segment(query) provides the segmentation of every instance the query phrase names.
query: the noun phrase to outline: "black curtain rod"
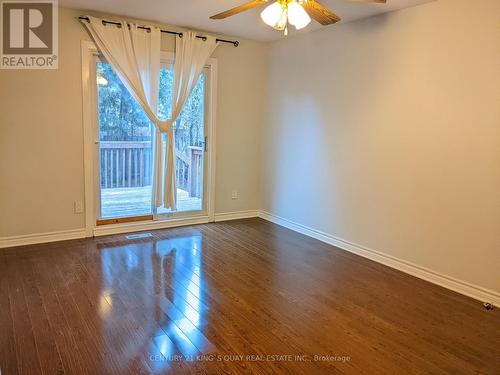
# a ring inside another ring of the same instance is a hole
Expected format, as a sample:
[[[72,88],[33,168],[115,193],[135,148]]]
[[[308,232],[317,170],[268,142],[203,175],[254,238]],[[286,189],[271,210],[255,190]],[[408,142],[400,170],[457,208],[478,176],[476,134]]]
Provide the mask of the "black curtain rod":
[[[236,47],[240,46],[239,45],[239,41],[234,41],[222,39],[217,38],[216,41],[219,42],[227,43],[232,44]],[[160,29],[161,32],[169,34],[176,35],[182,38],[183,34],[182,32],[169,31],[169,30]],[[103,20],[102,19],[103,24],[111,24],[119,26],[121,26],[121,23],[113,21]],[[84,16],[79,16],[78,19],[87,21],[88,22],[90,21],[88,17]],[[205,41],[207,40],[207,36],[198,36],[196,37]],[[148,27],[142,26],[138,26],[139,29],[150,30],[150,28]]]

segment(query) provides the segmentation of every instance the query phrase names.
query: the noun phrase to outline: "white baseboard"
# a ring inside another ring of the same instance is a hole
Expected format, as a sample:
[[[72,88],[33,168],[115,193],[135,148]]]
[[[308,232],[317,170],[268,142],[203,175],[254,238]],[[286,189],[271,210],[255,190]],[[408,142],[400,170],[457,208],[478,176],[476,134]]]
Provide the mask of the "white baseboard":
[[[418,265],[366,247],[306,226],[264,211],[260,211],[259,217],[297,232],[308,236],[350,252],[409,274],[478,300],[484,302],[489,302],[500,307],[500,293],[448,276]]]
[[[247,210],[245,211],[239,211],[215,214],[215,221],[218,222],[230,220],[242,219],[246,218],[259,217],[260,210]]]
[[[94,228],[93,232],[94,236],[100,236],[116,234],[127,233],[168,228],[191,225],[207,223],[209,222],[209,216],[201,216],[197,217],[181,218],[163,220],[142,222],[138,222],[124,223],[100,226]]]
[[[0,237],[0,248],[5,248],[10,247],[21,246],[59,241],[75,239],[84,238],[86,237],[86,233],[85,228],[80,229],[52,232],[43,233],[6,237]]]

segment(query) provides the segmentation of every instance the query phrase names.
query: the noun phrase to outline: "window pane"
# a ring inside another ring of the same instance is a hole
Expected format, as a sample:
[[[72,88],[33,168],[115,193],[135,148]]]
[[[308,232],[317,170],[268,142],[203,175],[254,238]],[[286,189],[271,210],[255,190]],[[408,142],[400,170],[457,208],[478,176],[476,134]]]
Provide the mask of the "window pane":
[[[202,210],[203,188],[204,150],[205,131],[204,127],[205,121],[205,76],[203,73],[199,79],[174,126],[176,153],[177,203],[177,212]],[[161,118],[170,118],[171,113],[173,75],[173,69],[162,69],[160,76],[160,88],[159,113]],[[158,209],[158,213],[166,213],[170,211],[163,208]],[[166,146],[166,139],[164,135],[164,149]]]
[[[152,133],[153,125],[140,106],[123,85],[109,64],[100,62],[97,65],[98,95],[98,108],[100,152],[101,218],[110,218],[151,214],[152,184]]]

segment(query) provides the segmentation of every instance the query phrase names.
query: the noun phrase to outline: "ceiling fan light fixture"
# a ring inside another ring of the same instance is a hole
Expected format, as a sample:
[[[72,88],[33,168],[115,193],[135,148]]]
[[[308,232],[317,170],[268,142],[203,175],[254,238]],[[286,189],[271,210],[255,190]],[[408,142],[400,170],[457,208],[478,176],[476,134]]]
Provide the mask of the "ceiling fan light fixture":
[[[282,26],[281,31],[286,25],[286,21],[287,17],[286,7],[284,7],[278,0],[272,4],[268,6],[261,12],[261,17],[262,21],[271,27],[281,29],[277,27],[279,27],[284,23],[285,25]]]
[[[301,5],[296,1],[293,0],[288,3],[288,22],[296,27],[297,30],[301,29],[307,26],[311,21],[311,19],[307,13]]]
[[[264,9],[261,14],[261,18],[264,23],[280,31],[284,30],[287,36],[288,22],[297,29],[301,29],[307,26],[311,21],[311,19],[300,3],[295,0],[277,0]]]

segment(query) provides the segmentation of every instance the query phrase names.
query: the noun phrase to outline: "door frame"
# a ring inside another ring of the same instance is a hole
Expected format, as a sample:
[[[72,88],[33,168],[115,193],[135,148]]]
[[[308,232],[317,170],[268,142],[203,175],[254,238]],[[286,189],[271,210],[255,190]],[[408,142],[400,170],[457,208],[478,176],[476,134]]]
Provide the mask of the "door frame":
[[[206,213],[196,216],[167,217],[160,220],[150,220],[139,222],[112,224],[104,226],[96,226],[98,216],[97,197],[99,185],[97,158],[95,156],[97,151],[98,143],[96,138],[98,126],[97,107],[97,91],[95,57],[98,53],[96,45],[90,41],[81,41],[82,78],[82,115],[84,142],[83,146],[84,152],[84,177],[85,199],[85,232],[87,237],[164,228],[185,225],[213,222],[215,218],[215,190],[216,130],[217,86],[217,59],[211,57],[207,62],[206,66],[209,70],[207,77],[209,84],[206,93],[206,105],[205,132],[207,139],[206,163],[204,173],[206,177]],[[161,52],[161,61],[172,61],[175,55],[171,52]]]

